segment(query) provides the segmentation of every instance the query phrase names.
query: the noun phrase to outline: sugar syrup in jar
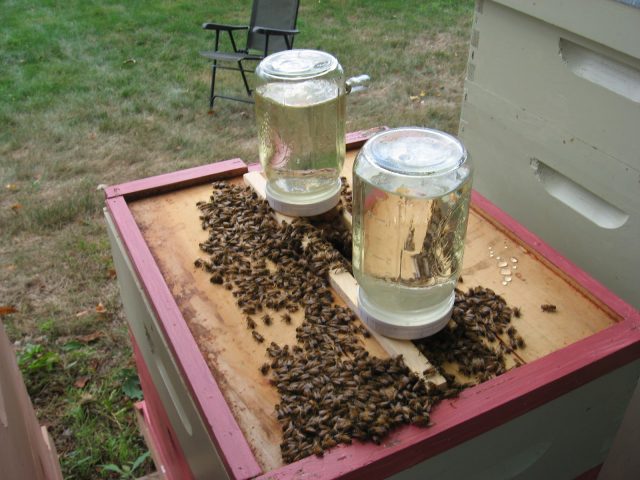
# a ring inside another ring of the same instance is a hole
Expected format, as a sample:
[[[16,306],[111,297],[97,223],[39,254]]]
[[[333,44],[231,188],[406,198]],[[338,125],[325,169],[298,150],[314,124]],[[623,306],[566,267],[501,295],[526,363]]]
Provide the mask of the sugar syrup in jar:
[[[258,66],[256,70],[258,81],[255,91],[255,108],[258,131],[260,161],[267,178],[267,199],[274,210],[290,215],[301,216],[318,215],[331,209],[338,203],[341,189],[340,175],[345,157],[345,123],[347,86],[342,68],[335,57],[325,52],[299,49],[279,52],[266,57]]]
[[[427,128],[402,128],[385,131],[368,140],[359,153],[353,168],[353,271],[359,286],[359,307],[362,319],[382,335],[403,339],[421,338],[434,334],[446,325],[451,315],[455,296],[454,291],[462,265],[472,181],[472,165],[466,149],[458,139],[446,133]]]

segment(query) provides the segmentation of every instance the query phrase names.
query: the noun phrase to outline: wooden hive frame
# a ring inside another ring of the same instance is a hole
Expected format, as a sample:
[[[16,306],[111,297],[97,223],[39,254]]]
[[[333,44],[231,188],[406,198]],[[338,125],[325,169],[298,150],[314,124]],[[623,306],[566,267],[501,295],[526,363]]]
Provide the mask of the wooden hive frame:
[[[358,443],[326,452],[324,458],[311,457],[267,471],[261,467],[222,390],[200,350],[169,287],[132,210],[135,201],[209,182],[214,179],[235,178],[257,168],[248,166],[238,158],[106,188],[106,206],[152,309],[159,322],[172,354],[230,477],[275,479],[296,478],[301,474],[323,478],[360,478],[370,475],[377,477],[391,475],[434,456],[515,418],[621,367],[640,359],[640,314],[507,215],[474,191],[472,195],[472,210],[475,215],[525,250],[531,257],[560,278],[575,295],[583,295],[587,303],[610,319],[610,325],[569,344],[551,351],[541,349],[530,362],[501,376],[466,390],[455,401],[442,403],[434,412],[435,425],[429,428],[406,427],[392,433],[383,449],[375,445]],[[366,139],[367,134],[351,136],[353,146]]]

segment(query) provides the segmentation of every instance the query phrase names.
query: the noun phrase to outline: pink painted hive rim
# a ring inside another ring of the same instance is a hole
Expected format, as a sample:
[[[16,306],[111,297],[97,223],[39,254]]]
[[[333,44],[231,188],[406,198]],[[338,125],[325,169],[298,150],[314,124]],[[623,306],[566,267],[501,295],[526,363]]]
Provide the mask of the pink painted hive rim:
[[[138,278],[146,294],[148,300],[161,327],[162,332],[196,405],[230,475],[235,479],[250,478],[262,472],[218,385],[198,348],[196,343],[142,235],[128,206],[124,195],[120,195],[106,199],[107,208]],[[232,162],[220,162],[205,170],[208,179],[216,178],[216,169],[219,178],[228,178],[230,172],[247,173],[246,165],[241,170],[236,160]],[[136,183],[149,195],[155,193],[149,186],[151,182],[163,191],[169,187],[164,179],[153,178],[150,182],[140,181]],[[129,190],[127,194],[136,198],[136,191]]]
[[[203,165],[131,181],[106,187],[104,191],[106,199],[122,196],[129,200],[145,197],[207,182],[214,179],[225,178],[246,173],[247,165],[240,157]]]
[[[358,478],[368,473],[393,474],[474,437],[535,408],[604,374],[640,358],[640,313],[615,295],[485,198],[473,191],[472,204],[508,230],[525,246],[535,251],[621,317],[619,323],[593,335],[492,380],[465,391],[453,408],[449,402],[436,408],[434,416],[450,415],[450,422],[439,420],[437,425],[428,429],[406,427],[392,434],[390,441],[398,443],[387,448],[358,444],[345,448],[337,448],[327,453],[324,459],[310,457],[270,472],[262,472],[264,479],[297,478],[301,472],[323,478]],[[168,174],[162,180],[128,182],[125,188],[107,190],[116,198],[108,197],[107,206],[118,199],[123,202],[119,208],[110,211],[123,241],[137,230],[140,237],[130,246],[148,249],[132,217],[125,221],[125,233],[121,228],[124,216],[131,215],[125,200],[152,195],[171,187]],[[224,403],[224,422],[239,429],[211,372],[197,376],[178,361],[187,380],[187,384],[210,428],[214,430],[213,420],[220,420],[220,397]],[[248,463],[235,454],[239,446],[234,435],[218,438],[213,434],[214,439],[230,472],[237,478],[247,478],[237,474],[238,461],[244,465],[254,464],[252,476],[261,474],[252,453]],[[168,289],[150,253],[138,267],[143,271],[150,270],[146,276],[152,284],[142,283],[151,301],[155,290],[164,290],[165,300]],[[179,311],[172,311],[171,315],[158,316],[176,358],[186,353],[178,350],[167,334],[181,324],[180,331],[190,332]],[[207,182],[201,178],[188,178],[183,174],[175,177],[185,185]],[[238,167],[235,160],[213,164],[228,167],[228,171],[219,171],[220,176]],[[201,388],[218,398],[214,403],[202,393]],[[259,165],[252,164],[244,170],[260,170]],[[189,170],[192,175],[198,174],[198,168]],[[203,166],[201,172],[211,172]]]
[[[333,479],[370,478],[382,478],[404,470],[490,430],[538,407],[605,374],[640,358],[640,324],[636,322],[622,322],[608,328],[605,342],[596,334],[491,380],[464,391],[458,399],[444,401],[433,410],[432,419],[435,424],[429,428],[405,427],[393,432],[380,449],[377,445],[357,443],[349,447],[340,447],[326,453],[322,459],[312,456],[257,477],[261,480],[274,480],[298,478],[301,472],[312,478]],[[584,360],[584,353],[588,352],[588,361]]]

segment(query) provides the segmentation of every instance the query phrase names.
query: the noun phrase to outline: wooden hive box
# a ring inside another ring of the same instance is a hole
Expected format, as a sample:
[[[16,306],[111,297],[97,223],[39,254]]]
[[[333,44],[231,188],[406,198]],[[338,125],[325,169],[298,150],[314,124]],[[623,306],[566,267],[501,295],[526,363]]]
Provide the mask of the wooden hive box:
[[[263,347],[252,341],[230,292],[209,282],[208,275],[194,267],[193,261],[201,255],[198,245],[207,235],[201,228],[195,202],[208,199],[214,178],[241,183],[243,174],[260,168],[236,159],[108,187],[105,212],[114,260],[145,399],[143,415],[160,469],[169,478],[257,478],[424,478],[488,478],[567,478],[595,474],[606,456],[640,372],[640,314],[478,194],[473,193],[463,268],[464,285],[489,287],[523,310],[523,316],[515,321],[528,346],[518,354],[523,366],[462,392],[458,398],[443,401],[434,409],[430,428],[404,427],[391,433],[380,446],[360,443],[333,448],[321,458],[312,456],[285,466],[279,454],[280,427],[273,413],[278,394],[257,369],[266,359]],[[494,259],[488,257],[489,246],[506,257],[518,257],[518,269],[511,284],[504,286]],[[345,170],[348,177],[358,147],[371,132],[351,134]],[[267,341],[293,342],[295,332],[275,326],[266,333]],[[544,302],[558,305],[558,313],[545,315],[539,308]],[[367,345],[373,354],[386,355],[374,338]]]
[[[631,304],[640,309],[640,296],[636,278],[640,265],[640,255],[629,255],[640,239],[640,195],[638,189],[640,174],[640,137],[637,133],[640,117],[640,4],[636,1],[567,0],[562,2],[547,0],[528,2],[509,0],[481,0],[476,3],[460,122],[460,137],[473,156],[477,168],[473,186],[486,197]],[[589,239],[577,243],[573,239]]]

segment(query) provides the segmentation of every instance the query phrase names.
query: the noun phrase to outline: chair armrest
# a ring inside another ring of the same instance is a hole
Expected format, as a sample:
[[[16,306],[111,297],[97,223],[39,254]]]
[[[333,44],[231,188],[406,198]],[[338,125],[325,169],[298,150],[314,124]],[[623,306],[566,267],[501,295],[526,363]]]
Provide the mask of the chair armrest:
[[[255,33],[271,35],[294,35],[299,33],[299,30],[295,29],[290,30],[288,29],[279,29],[256,26],[251,30]]]
[[[226,31],[243,30],[247,30],[250,28],[245,25],[231,25],[211,23],[203,23],[202,28],[206,30]]]

